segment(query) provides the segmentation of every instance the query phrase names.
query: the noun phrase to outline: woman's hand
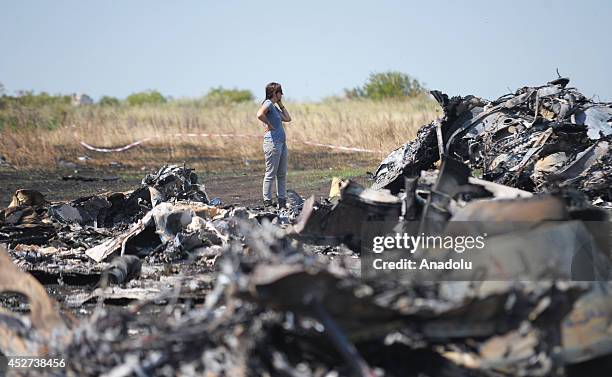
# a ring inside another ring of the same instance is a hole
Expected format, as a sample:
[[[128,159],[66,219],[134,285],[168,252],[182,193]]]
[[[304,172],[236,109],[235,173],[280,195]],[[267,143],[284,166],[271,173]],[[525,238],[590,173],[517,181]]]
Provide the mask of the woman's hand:
[[[279,106],[281,113],[281,117],[282,121],[286,122],[290,122],[291,121],[291,117],[280,99],[277,101],[277,105]]]

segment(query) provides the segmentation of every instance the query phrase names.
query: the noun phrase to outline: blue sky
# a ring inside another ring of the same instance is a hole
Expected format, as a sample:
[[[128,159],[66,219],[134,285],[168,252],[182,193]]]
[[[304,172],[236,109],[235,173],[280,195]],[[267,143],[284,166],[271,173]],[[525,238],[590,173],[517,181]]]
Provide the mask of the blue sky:
[[[85,92],[98,99],[101,95],[124,97],[135,91],[154,89],[177,98],[203,95],[212,87],[251,89],[260,98],[263,94],[263,86],[270,81],[282,82],[287,98],[298,100],[315,100],[343,93],[343,89],[363,84],[370,73],[391,70],[406,72],[425,83],[428,88],[441,90],[449,94],[473,94],[492,99],[524,85],[539,85],[556,77],[556,68],[587,96],[598,95],[601,100],[612,101],[611,1],[393,1],[389,0],[367,1],[289,1],[61,1],[1,0],[0,5],[0,80],[9,94],[19,90],[46,91],[52,93]]]

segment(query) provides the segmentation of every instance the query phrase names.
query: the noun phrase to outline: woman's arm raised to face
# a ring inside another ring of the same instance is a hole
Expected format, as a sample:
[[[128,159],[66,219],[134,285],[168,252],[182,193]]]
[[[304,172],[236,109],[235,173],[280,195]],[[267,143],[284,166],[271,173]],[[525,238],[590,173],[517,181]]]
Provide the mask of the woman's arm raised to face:
[[[281,111],[281,118],[283,122],[290,122],[292,119],[290,115],[284,105],[280,100],[278,103],[278,104]]]

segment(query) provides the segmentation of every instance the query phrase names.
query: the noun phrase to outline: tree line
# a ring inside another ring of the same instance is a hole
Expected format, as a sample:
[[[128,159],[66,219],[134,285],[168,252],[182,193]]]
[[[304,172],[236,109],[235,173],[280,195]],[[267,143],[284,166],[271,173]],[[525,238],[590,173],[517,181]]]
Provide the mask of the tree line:
[[[418,80],[405,73],[394,71],[386,71],[388,72],[372,73],[363,85],[348,89],[344,89],[344,97],[348,99],[363,98],[361,99],[381,100],[392,98],[400,99],[400,98],[417,96],[426,92],[423,84]],[[71,96],[67,95],[53,95],[43,92],[37,94],[32,91],[22,91],[13,96],[7,95],[5,87],[0,82],[0,109],[10,104],[14,104],[26,106],[38,106],[64,104],[70,104]],[[125,105],[132,106],[155,105],[166,103],[172,101],[171,97],[165,96],[157,90],[148,90],[133,93],[122,100],[115,97],[106,95],[101,97],[97,103],[102,106],[116,106]],[[227,104],[254,101],[255,97],[251,91],[246,89],[228,89],[220,86],[211,89],[200,100],[205,103],[216,104]]]

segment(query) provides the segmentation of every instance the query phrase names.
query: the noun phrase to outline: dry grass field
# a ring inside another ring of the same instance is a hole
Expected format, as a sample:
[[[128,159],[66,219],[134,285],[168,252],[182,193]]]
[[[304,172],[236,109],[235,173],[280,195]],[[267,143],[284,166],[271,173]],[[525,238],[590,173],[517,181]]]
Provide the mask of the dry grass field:
[[[255,117],[258,106],[255,102],[211,106],[188,100],[179,100],[154,106],[131,107],[127,106],[107,107],[94,105],[70,109],[56,128],[31,127],[24,129],[5,128],[0,130],[0,154],[11,164],[22,169],[54,169],[61,161],[78,162],[78,157],[88,155],[87,165],[92,168],[108,166],[110,162],[117,161],[127,168],[151,168],[166,163],[186,163],[201,170],[232,170],[241,171],[253,169],[262,161],[261,142],[264,127]],[[290,155],[290,167],[297,169],[325,169],[346,166],[350,168],[375,164],[390,151],[413,137],[420,126],[429,122],[440,114],[439,106],[428,97],[417,97],[412,99],[379,101],[363,100],[330,100],[319,103],[285,103],[294,120],[286,125]],[[145,140],[142,144],[123,152],[105,153],[90,151],[81,146],[81,141],[99,147],[117,147],[129,144],[139,140]],[[304,141],[380,151],[374,153],[344,152],[303,143]],[[227,137],[211,136],[202,138],[201,133],[240,135]]]

